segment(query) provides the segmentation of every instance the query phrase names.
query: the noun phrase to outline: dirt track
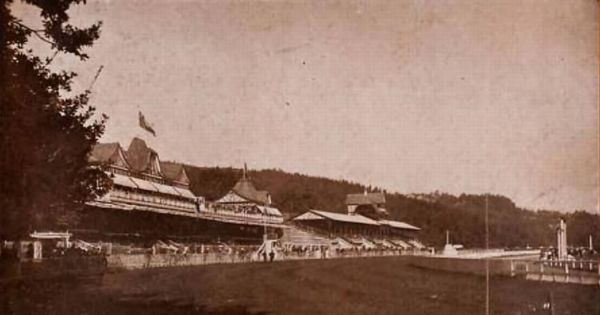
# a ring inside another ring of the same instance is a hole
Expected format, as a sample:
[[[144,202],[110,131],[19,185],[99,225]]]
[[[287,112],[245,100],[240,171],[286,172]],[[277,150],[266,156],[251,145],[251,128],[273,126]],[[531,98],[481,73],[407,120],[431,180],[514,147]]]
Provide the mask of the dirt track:
[[[27,314],[36,312],[50,314],[307,314],[484,314],[485,283],[482,277],[424,270],[409,266],[402,257],[371,258],[228,265],[219,265],[147,270],[110,274],[94,281],[62,281],[41,285],[15,284],[2,288],[3,301],[0,310],[1,314]],[[494,277],[491,284],[491,308],[493,314],[550,314],[541,309],[552,291],[555,305],[555,314],[600,314],[600,291],[599,287],[555,284]]]

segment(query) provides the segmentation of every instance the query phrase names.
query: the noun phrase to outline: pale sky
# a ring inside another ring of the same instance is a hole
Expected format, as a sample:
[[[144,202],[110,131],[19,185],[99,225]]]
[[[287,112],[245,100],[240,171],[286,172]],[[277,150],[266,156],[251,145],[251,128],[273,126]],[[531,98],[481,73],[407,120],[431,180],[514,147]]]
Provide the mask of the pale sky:
[[[515,1],[263,1],[93,1],[70,12],[76,24],[84,26],[100,19],[103,23],[101,38],[88,52],[91,60],[83,64],[71,58],[57,57],[54,66],[80,72],[75,89],[81,91],[88,86],[100,64],[105,67],[93,89],[92,104],[110,117],[102,142],[120,142],[126,148],[134,135],[143,136],[164,160],[174,160],[201,166],[242,166],[245,161],[251,169],[278,168],[286,171],[362,182],[402,193],[441,191],[455,194],[493,192],[511,197],[519,206],[570,211],[577,209],[596,211],[598,182],[598,4],[596,0]],[[155,138],[138,128],[137,111],[142,111],[159,135]],[[14,10],[28,22],[37,13],[20,4]]]

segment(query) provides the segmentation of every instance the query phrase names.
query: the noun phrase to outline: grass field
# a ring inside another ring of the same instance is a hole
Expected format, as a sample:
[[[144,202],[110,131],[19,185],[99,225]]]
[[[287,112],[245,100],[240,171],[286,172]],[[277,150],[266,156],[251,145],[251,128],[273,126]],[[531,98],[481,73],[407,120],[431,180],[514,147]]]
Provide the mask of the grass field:
[[[485,296],[485,277],[424,270],[408,265],[404,257],[371,258],[226,265],[218,265],[146,270],[109,274],[100,279],[82,281],[66,280],[33,284],[27,283],[4,285],[1,290],[3,301],[0,310],[3,314],[274,314],[484,314]],[[579,315],[600,314],[600,289],[596,286],[565,285],[505,278],[491,278],[491,314],[550,314],[541,308],[552,292],[556,315],[565,314]]]

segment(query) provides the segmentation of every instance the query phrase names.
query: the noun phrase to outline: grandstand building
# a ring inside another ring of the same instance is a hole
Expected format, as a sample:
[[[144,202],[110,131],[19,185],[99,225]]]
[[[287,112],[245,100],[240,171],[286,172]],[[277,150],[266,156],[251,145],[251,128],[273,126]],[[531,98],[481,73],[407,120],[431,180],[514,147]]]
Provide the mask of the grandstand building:
[[[302,246],[309,245],[315,239],[319,240],[315,243],[322,244],[328,239],[330,244],[344,248],[360,248],[395,247],[405,249],[413,248],[423,249],[424,245],[415,238],[419,228],[404,222],[386,219],[388,213],[385,207],[385,197],[383,193],[366,193],[360,194],[350,194],[346,196],[347,213],[340,213],[317,210],[310,210],[291,219],[293,227],[285,231],[284,240],[292,245],[298,245]],[[311,237],[306,236],[299,238],[304,234],[309,233],[315,235]],[[303,238],[309,242],[302,243]]]
[[[424,246],[415,239],[419,228],[406,223],[389,219],[385,204],[385,194],[379,193],[348,194],[346,198],[347,213],[338,213],[318,210],[310,210],[293,218],[286,225],[280,211],[273,205],[269,191],[258,190],[248,174],[245,166],[241,177],[229,191],[217,200],[208,202],[191,191],[189,179],[184,166],[178,163],[160,161],[159,155],[141,139],[134,137],[126,151],[119,143],[98,144],[94,147],[89,157],[91,167],[100,167],[109,174],[113,185],[107,194],[87,203],[86,210],[77,226],[69,230],[75,237],[88,240],[126,240],[130,242],[152,243],[172,240],[208,242],[227,242],[257,244],[266,239],[280,239],[281,244],[329,246],[340,248],[420,248]]]
[[[123,150],[119,143],[98,144],[93,149],[89,160],[92,165],[104,165],[113,182],[112,188],[107,194],[96,200],[87,204],[91,206],[110,209],[119,209],[129,211],[144,211],[176,215],[195,217],[200,204],[198,199],[189,189],[189,180],[182,165],[160,161],[157,153],[146,145],[145,141],[134,137],[127,151]]]
[[[246,225],[263,227],[265,231],[274,232],[279,236],[280,230],[283,226],[283,217],[280,211],[276,208],[272,206],[271,197],[268,191],[260,190],[256,189],[253,182],[247,175],[246,167],[244,167],[243,175],[229,192],[219,199],[200,210],[201,216],[215,220],[225,222],[244,224]]]
[[[190,181],[182,164],[160,161],[158,154],[141,139],[134,138],[126,151],[117,143],[97,144],[93,149],[89,157],[89,162],[92,167],[102,167],[112,179],[112,187],[108,193],[88,203],[79,225],[72,229],[74,233],[87,239],[125,238],[129,240],[184,239],[253,242],[261,242],[266,227],[275,230],[280,227],[283,220],[280,212],[271,206],[269,193],[256,190],[245,175],[228,194],[216,203],[206,203],[203,197],[197,196],[190,190]]]

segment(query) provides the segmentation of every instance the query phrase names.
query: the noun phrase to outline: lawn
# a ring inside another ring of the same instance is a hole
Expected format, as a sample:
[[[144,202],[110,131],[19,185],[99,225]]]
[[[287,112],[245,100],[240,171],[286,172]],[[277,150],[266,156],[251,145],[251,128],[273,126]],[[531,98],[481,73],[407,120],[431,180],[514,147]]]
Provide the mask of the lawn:
[[[27,283],[4,285],[1,293],[4,298],[0,310],[1,314],[26,314],[30,313],[59,314],[436,314],[485,314],[485,277],[425,270],[410,266],[403,257],[368,258],[203,266],[145,270],[107,274],[100,279],[82,281],[67,280],[33,284]],[[555,308],[554,315],[569,314],[575,315],[600,314],[600,288],[593,286],[570,285],[505,278],[491,278],[491,314],[550,314],[542,307],[552,293]]]

